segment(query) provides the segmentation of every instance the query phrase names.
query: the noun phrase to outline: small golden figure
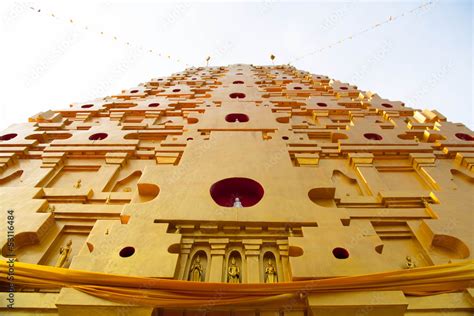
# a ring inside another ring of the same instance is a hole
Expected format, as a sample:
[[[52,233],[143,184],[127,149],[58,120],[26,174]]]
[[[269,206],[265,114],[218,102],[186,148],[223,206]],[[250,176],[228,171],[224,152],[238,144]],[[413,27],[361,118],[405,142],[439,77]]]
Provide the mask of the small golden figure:
[[[124,187],[123,190],[123,192],[130,192],[133,190],[129,187]]]
[[[194,261],[189,273],[189,278],[187,278],[191,281],[200,282],[204,281],[201,279],[203,279],[204,271],[200,262],[200,256],[198,255]]]
[[[269,258],[267,267],[265,269],[265,283],[277,283],[278,281],[277,271],[276,270],[271,259],[270,260]]]
[[[77,181],[73,186],[74,188],[79,189],[81,187],[81,183],[82,181],[83,180],[79,179]]]
[[[72,251],[72,240],[69,240],[69,241],[66,246],[67,247],[60,247],[59,256],[58,258],[55,266],[58,267],[63,267],[65,264],[68,258],[68,257]]]
[[[416,268],[416,265],[412,258],[409,256],[407,256],[406,259],[406,269],[411,269]]]
[[[237,267],[235,258],[233,256],[231,259],[231,264],[228,269],[228,273],[227,282],[230,283],[240,283],[240,271],[239,267]]]
[[[55,210],[55,206],[53,205],[48,205],[47,213],[48,212],[53,213],[54,215]]]
[[[109,194],[105,201],[105,204],[110,204],[111,199],[111,195]]]

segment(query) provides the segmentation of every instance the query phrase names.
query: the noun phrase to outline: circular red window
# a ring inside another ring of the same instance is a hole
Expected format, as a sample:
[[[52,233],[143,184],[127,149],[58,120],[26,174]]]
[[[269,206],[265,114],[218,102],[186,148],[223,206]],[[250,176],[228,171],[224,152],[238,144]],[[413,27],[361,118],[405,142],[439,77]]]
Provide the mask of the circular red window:
[[[232,113],[227,115],[226,114],[225,120],[228,122],[247,122],[249,121],[249,117],[245,114],[241,113]]]
[[[297,86],[293,88],[296,90],[300,90],[303,88],[301,87]]]
[[[247,96],[243,93],[232,93],[228,96],[230,96],[230,98],[235,99],[242,99],[246,97]]]
[[[239,81],[234,81],[233,84],[244,84],[244,82],[242,81],[237,80]]]
[[[182,90],[180,89],[173,89],[172,92],[179,92]]]
[[[455,136],[460,139],[466,141],[474,141],[474,137],[470,136],[469,134],[461,133],[456,133]]]
[[[135,248],[130,246],[126,247],[125,247],[120,250],[119,255],[122,257],[128,257],[132,256],[135,252]]]
[[[380,104],[384,107],[388,108],[392,108],[393,106],[391,104],[385,103]]]
[[[348,88],[346,87],[340,87],[340,89],[344,90],[348,90]]]
[[[84,104],[86,105],[82,105],[81,108],[89,108],[93,107],[93,104]]]
[[[157,107],[161,104],[159,103],[151,103],[147,106],[150,107]]]
[[[364,137],[370,140],[381,140],[384,138],[380,135],[375,133],[366,133],[365,132]]]
[[[1,136],[0,135],[0,140],[3,141],[7,141],[12,139],[16,137],[18,135],[15,133],[8,133],[10,134],[5,134]]]
[[[140,91],[138,90],[131,90],[130,93],[137,93]]]
[[[98,133],[91,135],[89,138],[89,140],[102,140],[108,137],[108,134],[106,133]]]
[[[213,200],[219,205],[225,207],[233,207],[239,205],[240,202],[241,207],[249,207],[258,203],[262,198],[264,194],[264,189],[257,181],[247,178],[234,177],[236,178],[229,178],[221,180],[213,184],[210,189],[210,193]]]
[[[349,257],[349,253],[346,249],[341,247],[336,247],[338,248],[334,248],[332,252],[335,258],[336,257],[338,259],[347,259]]]
[[[317,105],[320,107],[327,107],[327,104],[322,102],[318,102]]]

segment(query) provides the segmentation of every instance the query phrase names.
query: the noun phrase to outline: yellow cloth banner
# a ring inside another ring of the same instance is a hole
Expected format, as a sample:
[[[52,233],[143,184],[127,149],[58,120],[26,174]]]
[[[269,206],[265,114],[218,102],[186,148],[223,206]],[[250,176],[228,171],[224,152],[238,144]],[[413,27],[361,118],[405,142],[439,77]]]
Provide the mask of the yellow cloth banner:
[[[0,270],[1,282],[42,289],[64,287],[73,288],[82,292],[108,300],[122,303],[160,307],[185,307],[253,305],[260,303],[269,303],[277,300],[303,296],[308,294],[333,292],[401,290],[407,295],[430,295],[463,290],[474,285],[474,260],[464,262],[364,275],[270,284],[236,284],[195,282],[109,274],[60,268],[17,262],[12,265],[5,261],[0,261]]]

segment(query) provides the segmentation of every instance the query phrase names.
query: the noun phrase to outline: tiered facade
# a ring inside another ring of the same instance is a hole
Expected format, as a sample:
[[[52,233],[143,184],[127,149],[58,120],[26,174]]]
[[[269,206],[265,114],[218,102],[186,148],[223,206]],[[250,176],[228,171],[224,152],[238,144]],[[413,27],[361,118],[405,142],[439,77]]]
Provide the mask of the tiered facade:
[[[0,132],[0,197],[2,214],[14,210],[15,253],[8,249],[7,220],[0,221],[2,257],[15,256],[17,261],[91,271],[203,282],[269,283],[334,277],[413,268],[473,259],[474,135],[465,125],[448,122],[439,112],[409,108],[399,101],[388,100],[353,85],[285,66],[258,66],[237,64],[224,67],[190,68],[169,77],[157,78],[116,95],[83,103],[72,104],[68,109],[38,113],[26,123],[14,125]],[[473,290],[426,297],[407,296],[400,291],[370,291],[309,295],[279,304],[213,309],[212,302],[192,312],[113,303],[68,288],[37,291],[33,288],[20,288],[15,296],[15,308],[8,313],[46,315],[205,315],[429,315],[469,315],[474,311]],[[0,313],[7,311],[2,304]]]

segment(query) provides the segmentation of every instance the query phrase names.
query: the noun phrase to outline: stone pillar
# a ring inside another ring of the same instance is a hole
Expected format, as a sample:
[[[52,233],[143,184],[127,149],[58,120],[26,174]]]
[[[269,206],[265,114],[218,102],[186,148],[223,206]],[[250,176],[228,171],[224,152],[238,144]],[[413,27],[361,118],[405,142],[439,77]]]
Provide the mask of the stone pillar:
[[[211,263],[210,266],[209,277],[208,282],[223,282],[223,272],[225,252],[229,239],[223,238],[221,239],[209,239],[210,247],[211,247],[210,254],[211,254],[210,259]]]
[[[278,246],[281,263],[280,267],[277,264],[278,272],[278,276],[279,282],[287,282],[292,281],[291,273],[289,263],[289,249],[288,240],[277,240],[277,244]]]
[[[179,261],[178,278],[182,280],[187,280],[188,278],[186,267],[188,262],[188,260],[190,260],[189,256],[193,244],[193,240],[191,239],[184,239],[183,237],[181,244],[180,257]]]
[[[260,250],[262,243],[262,239],[244,239],[243,243],[245,254],[246,268],[245,266],[246,271],[245,275],[247,280],[242,280],[242,282],[249,283],[259,283],[263,282],[260,276]]]

